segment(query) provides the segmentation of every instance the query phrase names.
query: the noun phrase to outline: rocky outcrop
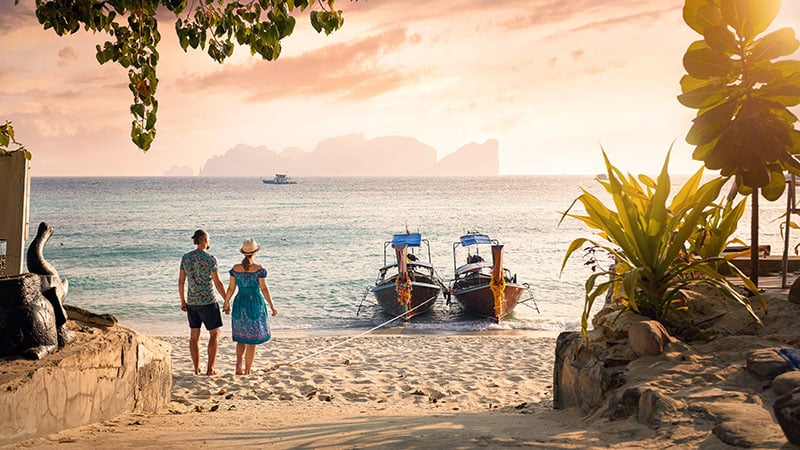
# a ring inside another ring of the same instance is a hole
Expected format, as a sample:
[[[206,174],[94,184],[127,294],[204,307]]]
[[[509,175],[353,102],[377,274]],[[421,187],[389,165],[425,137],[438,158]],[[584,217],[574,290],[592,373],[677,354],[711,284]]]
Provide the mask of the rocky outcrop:
[[[796,321],[800,313],[800,306],[787,301],[784,294],[766,295],[769,313],[758,312],[764,325],[754,325],[745,308],[707,292],[690,294],[689,308],[682,320],[682,340],[673,336],[659,323],[609,304],[592,319],[594,327],[585,337],[577,332],[562,332],[557,341],[554,374],[554,405],[556,409],[579,408],[587,421],[606,421],[635,420],[668,438],[677,425],[684,424],[709,430],[719,444],[749,448],[777,448],[800,437],[800,371],[782,355],[788,351],[787,342],[800,343]]]
[[[121,326],[95,327],[68,321],[67,324],[75,334],[76,342],[38,361],[16,359],[0,360],[0,445],[108,419],[127,412],[155,412],[170,401],[172,383],[169,345]]]

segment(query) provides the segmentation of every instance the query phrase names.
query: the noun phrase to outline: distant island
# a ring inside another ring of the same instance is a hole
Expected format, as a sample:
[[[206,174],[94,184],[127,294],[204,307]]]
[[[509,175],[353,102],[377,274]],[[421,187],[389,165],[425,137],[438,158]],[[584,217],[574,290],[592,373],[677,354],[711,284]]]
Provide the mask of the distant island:
[[[240,144],[221,155],[210,158],[199,171],[200,176],[271,176],[276,173],[289,173],[293,176],[491,176],[499,174],[498,140],[492,138],[481,144],[475,143],[466,144],[438,161],[435,149],[411,137],[394,136],[380,137],[368,140],[361,134],[352,134],[326,139],[318,143],[311,153],[293,146],[277,153],[262,145],[257,147]],[[165,176],[194,176],[194,170],[186,166],[175,166],[164,172]]]

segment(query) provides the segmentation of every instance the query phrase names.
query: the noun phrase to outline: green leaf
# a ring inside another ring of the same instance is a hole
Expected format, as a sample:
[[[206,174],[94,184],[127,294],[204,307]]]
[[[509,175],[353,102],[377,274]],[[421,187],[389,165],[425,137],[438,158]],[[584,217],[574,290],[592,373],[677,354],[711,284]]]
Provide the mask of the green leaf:
[[[685,106],[696,109],[700,109],[715,105],[730,95],[733,91],[727,88],[726,83],[720,78],[712,78],[704,80],[697,79],[686,74],[681,80],[681,86],[683,93],[677,97],[679,102]]]
[[[689,50],[684,56],[683,63],[688,74],[695,78],[702,79],[707,79],[717,77],[727,77],[736,66],[733,60],[724,54],[710,48],[702,48],[694,50]]]
[[[722,15],[725,21],[736,30],[737,34],[745,39],[749,42],[753,41],[757,35],[765,31],[776,17],[781,5],[781,0],[721,0],[720,4]]]
[[[703,34],[705,40],[710,48],[727,55],[736,54],[740,54],[740,46],[734,34],[726,28],[721,26],[707,26]]]
[[[791,107],[800,104],[800,84],[791,84],[777,85],[773,84],[771,85],[767,85],[761,88],[758,93],[759,97],[768,99],[777,102],[786,107]]]
[[[130,110],[131,112],[135,117],[144,118],[145,114],[144,109],[144,104],[140,103],[135,103],[130,106]]]
[[[719,26],[723,24],[723,19],[718,8],[708,4],[708,0],[686,0],[683,9],[683,18],[686,24],[695,31],[700,34],[704,34],[706,27],[711,26]]]
[[[320,19],[320,13],[317,11],[312,11],[310,14],[310,19],[312,27],[318,32],[317,33],[321,32],[323,28],[323,24],[321,20]]]
[[[762,196],[768,200],[774,201],[781,197],[786,186],[785,177],[782,171],[771,171],[770,176],[769,183],[762,187],[761,190]]]
[[[796,74],[800,74],[800,61],[796,60],[784,60],[778,61],[772,63],[770,67],[773,70],[779,72],[782,77],[789,77]]]
[[[771,60],[778,57],[792,55],[800,46],[800,42],[795,37],[794,29],[786,27],[768,34],[753,43],[754,44],[749,62],[753,63],[761,61]]]
[[[705,144],[719,137],[723,130],[730,125],[731,120],[736,112],[738,106],[736,100],[729,100],[715,107],[696,117],[693,121],[694,123],[685,139],[689,144],[696,145],[700,145]]]

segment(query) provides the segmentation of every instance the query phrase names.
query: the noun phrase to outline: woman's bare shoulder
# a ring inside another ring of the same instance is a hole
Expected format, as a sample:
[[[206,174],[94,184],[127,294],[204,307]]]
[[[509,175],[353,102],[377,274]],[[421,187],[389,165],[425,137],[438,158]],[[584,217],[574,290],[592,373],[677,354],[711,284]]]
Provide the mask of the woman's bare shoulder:
[[[232,269],[234,271],[239,272],[243,272],[244,270],[241,264],[235,264]]]

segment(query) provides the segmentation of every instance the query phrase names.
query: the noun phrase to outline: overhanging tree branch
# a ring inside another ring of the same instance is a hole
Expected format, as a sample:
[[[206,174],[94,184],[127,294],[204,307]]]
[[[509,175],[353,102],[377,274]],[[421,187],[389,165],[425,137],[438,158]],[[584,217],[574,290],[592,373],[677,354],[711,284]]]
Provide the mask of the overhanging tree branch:
[[[242,1],[220,0],[194,0],[188,5],[186,0],[36,0],[36,16],[45,29],[51,29],[60,36],[76,33],[82,28],[86,31],[107,33],[112,39],[96,47],[96,57],[100,65],[111,61],[128,70],[129,88],[133,98],[130,110],[132,116],[131,137],[134,144],[143,151],[149,150],[155,138],[158,106],[156,95],[158,82],[157,67],[159,56],[157,47],[162,37],[158,28],[157,10],[162,7],[176,15],[175,30],[182,48],[204,49],[211,58],[220,63],[232,55],[236,45],[248,47],[251,53],[269,61],[277,59],[281,52],[281,40],[293,34],[296,21],[294,16],[317,4],[319,9],[310,12],[310,23],[317,32],[332,33],[343,25],[342,11],[334,9],[335,0],[260,0]]]

